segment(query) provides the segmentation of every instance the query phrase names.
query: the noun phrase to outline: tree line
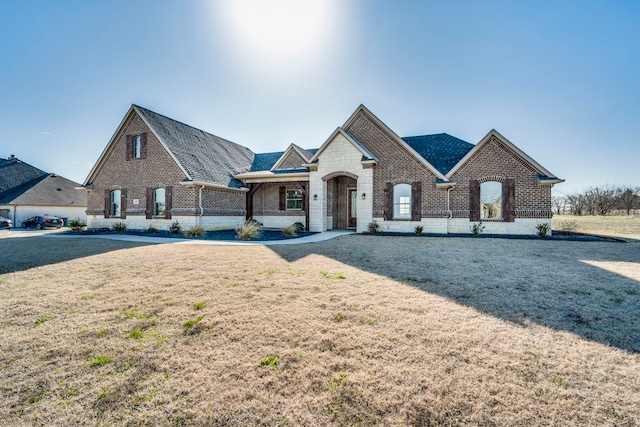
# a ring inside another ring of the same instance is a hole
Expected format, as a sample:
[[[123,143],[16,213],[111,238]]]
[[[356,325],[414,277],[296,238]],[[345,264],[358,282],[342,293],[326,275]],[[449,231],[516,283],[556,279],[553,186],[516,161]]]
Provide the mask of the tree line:
[[[605,185],[601,186],[591,187],[582,192],[554,196],[552,199],[554,213],[560,214],[583,215],[608,215],[614,212],[620,211],[630,215],[636,210],[640,209],[640,187]]]

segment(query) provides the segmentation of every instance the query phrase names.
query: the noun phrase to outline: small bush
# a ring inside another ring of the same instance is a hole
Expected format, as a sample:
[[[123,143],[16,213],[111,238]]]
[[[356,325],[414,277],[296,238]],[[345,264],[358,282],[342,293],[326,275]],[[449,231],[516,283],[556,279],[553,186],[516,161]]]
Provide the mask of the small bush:
[[[291,224],[286,226],[281,229],[283,234],[286,236],[294,236],[298,233],[297,232],[295,224]]]
[[[277,355],[273,355],[265,358],[260,361],[261,366],[264,367],[269,367],[274,370],[276,366],[277,368],[278,363],[278,359],[279,359]]]
[[[74,231],[81,231],[85,226],[86,228],[86,223],[82,222],[79,218],[75,218],[75,219],[70,220],[68,224],[69,228]]]
[[[474,223],[471,228],[472,233],[476,236],[477,236],[481,235],[485,228],[484,224],[481,222],[477,222],[479,223]]]
[[[380,227],[378,223],[374,220],[368,224],[367,229],[370,233],[376,233],[380,231]]]
[[[559,230],[573,232],[577,231],[579,227],[578,222],[579,221],[573,220],[566,220],[558,223],[557,227]]]
[[[127,228],[126,224],[122,222],[117,222],[112,225],[112,228],[115,232],[122,233],[126,232]]]
[[[201,226],[196,225],[186,230],[184,234],[186,238],[187,237],[192,238],[197,237],[201,237],[205,236],[205,231],[203,227]]]
[[[423,233],[424,227],[421,225],[419,225],[414,228],[414,233],[415,231],[416,235],[421,235]]]
[[[300,222],[297,222],[292,225],[296,228],[295,229],[296,233],[299,233],[304,231],[305,230],[305,226]]]
[[[546,238],[551,229],[551,225],[548,223],[541,223],[536,225],[536,234],[541,238]]]
[[[145,230],[146,235],[147,234],[155,234],[159,232],[160,231],[156,228],[152,226],[148,226],[150,227]]]
[[[178,222],[179,221],[174,221],[170,226],[168,231],[169,231],[170,234],[180,234],[182,230],[182,228]]]
[[[254,220],[248,220],[240,227],[236,229],[236,238],[240,240],[254,239],[259,237],[261,232],[262,224]]]

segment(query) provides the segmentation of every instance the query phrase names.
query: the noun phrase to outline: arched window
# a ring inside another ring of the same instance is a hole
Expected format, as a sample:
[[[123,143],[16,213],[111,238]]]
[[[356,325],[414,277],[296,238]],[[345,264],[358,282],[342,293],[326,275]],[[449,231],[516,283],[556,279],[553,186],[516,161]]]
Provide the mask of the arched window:
[[[411,185],[407,184],[398,184],[393,187],[394,208],[393,209],[393,219],[411,219],[411,192]]]
[[[156,188],[153,193],[153,216],[164,216],[166,207],[165,190],[164,188]]]
[[[501,219],[503,215],[502,212],[502,193],[503,195],[502,183],[497,181],[488,181],[480,184],[480,219]]]
[[[119,190],[114,190],[111,192],[110,203],[110,208],[109,215],[113,217],[121,217],[121,191]]]

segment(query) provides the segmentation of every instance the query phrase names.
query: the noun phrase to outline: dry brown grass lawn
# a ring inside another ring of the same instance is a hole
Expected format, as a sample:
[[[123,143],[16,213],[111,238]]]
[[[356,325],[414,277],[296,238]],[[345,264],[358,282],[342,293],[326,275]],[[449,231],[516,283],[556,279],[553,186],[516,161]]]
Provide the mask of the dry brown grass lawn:
[[[94,239],[40,238],[0,240],[0,419],[4,425],[280,425],[520,426],[545,425],[633,426],[640,424],[640,243],[623,243],[457,238],[347,236],[327,242],[266,248],[261,246],[143,245]]]
[[[552,222],[554,229],[560,229],[565,224],[573,222],[577,225],[577,231],[625,238],[631,238],[640,240],[640,217],[636,216],[583,216],[561,215],[554,215]]]

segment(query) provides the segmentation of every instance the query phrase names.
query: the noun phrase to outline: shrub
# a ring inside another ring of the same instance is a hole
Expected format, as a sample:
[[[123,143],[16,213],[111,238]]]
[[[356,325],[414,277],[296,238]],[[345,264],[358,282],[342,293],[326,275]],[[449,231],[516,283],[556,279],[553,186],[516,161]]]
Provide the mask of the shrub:
[[[374,220],[368,224],[367,229],[370,233],[376,233],[380,231],[380,227],[378,223]]]
[[[174,221],[170,226],[168,231],[169,231],[170,234],[180,234],[182,230],[182,228],[178,222],[179,221]]]
[[[187,237],[192,238],[197,237],[201,237],[205,236],[205,231],[203,227],[198,225],[196,225],[186,230],[184,234]]]
[[[297,234],[297,230],[295,224],[291,224],[286,226],[281,229],[283,234],[286,236],[294,236]]]
[[[296,233],[299,233],[304,231],[305,230],[305,226],[300,222],[297,222],[292,225],[296,228],[295,229]]]
[[[79,218],[75,218],[75,219],[70,220],[68,224],[69,228],[74,231],[79,231],[86,227],[86,223],[83,223]]]
[[[155,234],[159,232],[160,231],[156,228],[152,226],[149,226],[149,228],[145,230],[145,233],[148,234]]]
[[[421,235],[423,233],[424,227],[421,225],[419,225],[415,227],[414,230],[417,235]]]
[[[117,222],[112,225],[112,229],[116,232],[120,233],[124,233],[126,231],[127,227],[125,223],[121,222]]]
[[[485,227],[483,223],[482,225],[482,222],[477,222],[479,223],[474,223],[471,228],[472,233],[476,236],[479,236],[483,232]]]
[[[261,232],[262,225],[258,222],[254,220],[248,220],[240,227],[236,229],[236,238],[240,240],[254,239],[259,237]]]
[[[551,225],[548,223],[541,223],[536,225],[536,234],[541,238],[546,238],[551,229]]]

